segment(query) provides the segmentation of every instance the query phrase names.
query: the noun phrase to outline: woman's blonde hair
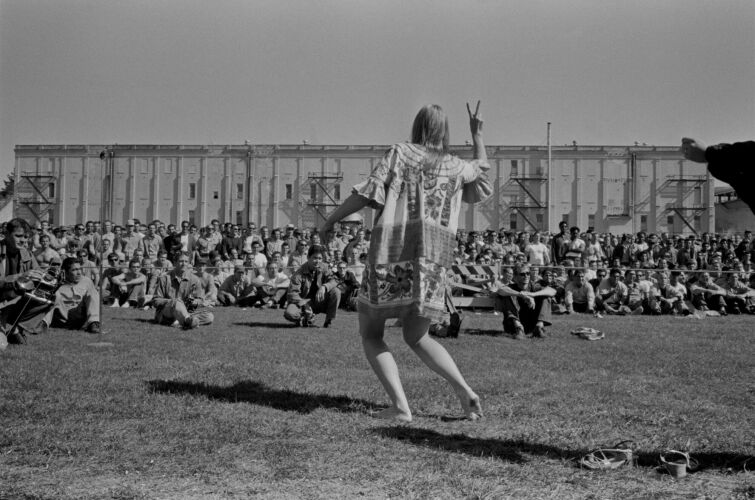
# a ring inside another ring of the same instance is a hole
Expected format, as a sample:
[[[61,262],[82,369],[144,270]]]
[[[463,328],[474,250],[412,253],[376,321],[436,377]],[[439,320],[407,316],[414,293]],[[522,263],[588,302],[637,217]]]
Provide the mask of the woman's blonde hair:
[[[448,119],[442,108],[438,105],[431,104],[421,108],[417,114],[413,123],[411,139],[412,143],[422,145],[431,150],[437,153],[446,153],[448,150],[450,137]]]

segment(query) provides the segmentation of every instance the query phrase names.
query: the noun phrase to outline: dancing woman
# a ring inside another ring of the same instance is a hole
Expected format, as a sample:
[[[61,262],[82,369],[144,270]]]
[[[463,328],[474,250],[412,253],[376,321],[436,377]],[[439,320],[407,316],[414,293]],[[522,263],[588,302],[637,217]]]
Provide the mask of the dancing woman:
[[[480,399],[466,382],[452,358],[443,346],[428,335],[430,323],[440,321],[445,314],[446,271],[451,267],[461,201],[478,202],[488,197],[492,190],[485,173],[489,168],[482,137],[483,123],[477,102],[475,113],[467,105],[475,159],[468,162],[448,154],[449,136],[448,119],[439,105],[427,105],[421,109],[414,120],[411,143],[393,144],[366,181],[355,186],[352,195],[327,219],[321,234],[331,234],[334,224],[347,216],[368,206],[377,210],[367,263],[358,297],[359,328],[366,357],[390,397],[392,405],[375,416],[410,423],[412,416],[395,361],[383,339],[386,318],[401,318],[404,340],[425,364],[448,381],[459,399],[466,417],[474,421],[482,416]],[[397,283],[402,293],[395,293]]]

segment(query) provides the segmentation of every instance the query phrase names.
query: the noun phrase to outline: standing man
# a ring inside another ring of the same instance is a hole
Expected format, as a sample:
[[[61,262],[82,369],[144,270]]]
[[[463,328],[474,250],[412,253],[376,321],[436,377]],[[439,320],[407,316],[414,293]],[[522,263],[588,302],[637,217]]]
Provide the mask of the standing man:
[[[147,225],[147,233],[141,240],[141,247],[144,252],[145,257],[155,260],[157,257],[158,253],[163,247],[163,243],[161,238],[156,232],[156,226],[153,222]]]
[[[567,250],[567,240],[568,242],[567,231],[568,224],[565,220],[559,223],[559,233],[553,237],[551,253],[553,260],[556,264],[561,264],[565,258]]]
[[[131,259],[135,250],[140,247],[142,239],[135,231],[135,222],[132,218],[126,221],[126,233],[121,236],[122,246],[122,250],[127,259]]]
[[[176,232],[176,228],[174,224],[169,224],[167,227],[167,236],[163,240],[163,247],[167,254],[168,260],[173,263],[181,252],[182,245],[180,235]]]

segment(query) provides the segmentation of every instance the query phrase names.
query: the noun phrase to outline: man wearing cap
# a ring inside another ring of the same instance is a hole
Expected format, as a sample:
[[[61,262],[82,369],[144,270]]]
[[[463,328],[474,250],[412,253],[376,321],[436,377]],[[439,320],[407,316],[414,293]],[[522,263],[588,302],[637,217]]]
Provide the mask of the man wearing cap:
[[[253,305],[257,299],[257,292],[247,275],[244,266],[235,265],[233,274],[229,276],[223,281],[218,289],[217,296],[218,303],[223,306],[231,306],[236,305],[242,307],[247,307]]]

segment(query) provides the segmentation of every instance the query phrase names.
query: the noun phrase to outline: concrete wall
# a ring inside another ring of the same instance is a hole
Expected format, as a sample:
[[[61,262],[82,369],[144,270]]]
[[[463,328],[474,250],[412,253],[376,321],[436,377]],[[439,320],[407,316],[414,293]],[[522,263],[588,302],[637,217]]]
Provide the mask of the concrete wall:
[[[208,224],[212,219],[277,227],[292,223],[298,226],[318,226],[332,209],[349,195],[352,186],[364,180],[389,146],[241,145],[217,146],[191,145],[33,145],[16,147],[17,214],[33,221],[44,216],[56,224],[67,224],[104,217],[120,223],[129,218],[177,222],[190,219],[197,224]],[[705,165],[684,161],[676,147],[581,146],[552,148],[552,167],[548,169],[548,151],[543,146],[488,146],[495,196],[483,203],[462,208],[460,228],[555,229],[561,220],[601,232],[623,233],[640,231],[683,233],[712,231],[714,227],[713,190]],[[453,147],[452,153],[469,159],[472,148]],[[369,227],[373,219],[372,210],[366,210],[363,218]]]

